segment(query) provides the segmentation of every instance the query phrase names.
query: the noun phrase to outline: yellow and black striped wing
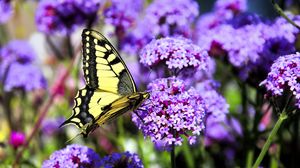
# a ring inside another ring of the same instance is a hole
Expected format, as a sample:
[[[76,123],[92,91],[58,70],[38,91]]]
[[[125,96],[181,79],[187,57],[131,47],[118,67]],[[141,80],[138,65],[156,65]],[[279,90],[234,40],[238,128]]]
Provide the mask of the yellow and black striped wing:
[[[125,64],[114,47],[112,45],[105,37],[98,32],[93,30],[85,29],[82,34],[83,54],[83,70],[87,85],[92,89],[101,90],[118,94],[123,95],[128,95],[136,92],[136,87],[134,81]]]
[[[76,125],[80,128],[82,128],[83,134],[86,135],[95,128],[98,127],[97,121],[99,118],[99,116],[103,115],[107,108],[109,106],[114,102],[122,97],[122,96],[114,93],[108,92],[95,91],[94,89],[89,88],[89,85],[84,88],[79,90],[75,98],[74,102],[73,113],[71,117],[62,124],[62,126],[71,123]]]
[[[99,33],[93,30],[85,29],[82,34],[83,52],[83,70],[86,83],[86,87],[79,90],[75,98],[72,116],[63,123],[62,126],[71,123],[76,125],[82,129],[82,134],[86,136],[97,127],[116,118],[121,115],[140,106],[141,103],[149,96],[148,93],[136,92],[136,87],[132,77],[127,68],[124,62],[121,58],[118,53],[106,38]]]

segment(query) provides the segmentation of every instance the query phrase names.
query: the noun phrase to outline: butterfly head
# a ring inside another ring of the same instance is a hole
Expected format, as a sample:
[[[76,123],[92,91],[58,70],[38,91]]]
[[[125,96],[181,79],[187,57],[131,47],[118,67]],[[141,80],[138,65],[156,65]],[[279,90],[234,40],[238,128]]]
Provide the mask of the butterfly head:
[[[141,92],[142,95],[144,100],[149,99],[150,95],[150,93],[148,92]]]

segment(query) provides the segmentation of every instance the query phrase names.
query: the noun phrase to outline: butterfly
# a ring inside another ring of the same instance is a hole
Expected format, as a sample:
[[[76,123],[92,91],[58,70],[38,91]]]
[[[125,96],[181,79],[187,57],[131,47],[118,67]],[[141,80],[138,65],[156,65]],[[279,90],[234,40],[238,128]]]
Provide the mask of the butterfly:
[[[64,122],[61,126],[68,124],[74,124],[82,130],[81,133],[85,138],[87,135],[98,127],[112,120],[129,111],[133,111],[139,108],[144,101],[150,97],[149,92],[138,92],[133,78],[121,57],[117,51],[109,41],[100,33],[94,30],[88,29],[84,29],[82,33],[82,38],[83,68],[83,72],[86,83],[86,86],[78,91],[74,101],[73,113],[71,117]]]

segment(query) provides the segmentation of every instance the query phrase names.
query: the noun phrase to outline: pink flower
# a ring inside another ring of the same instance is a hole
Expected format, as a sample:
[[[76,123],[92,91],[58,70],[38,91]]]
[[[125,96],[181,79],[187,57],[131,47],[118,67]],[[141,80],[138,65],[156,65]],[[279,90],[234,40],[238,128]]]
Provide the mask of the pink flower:
[[[16,149],[20,146],[24,145],[25,144],[25,140],[26,138],[24,133],[22,132],[20,132],[12,131],[10,136],[10,140],[9,143]]]

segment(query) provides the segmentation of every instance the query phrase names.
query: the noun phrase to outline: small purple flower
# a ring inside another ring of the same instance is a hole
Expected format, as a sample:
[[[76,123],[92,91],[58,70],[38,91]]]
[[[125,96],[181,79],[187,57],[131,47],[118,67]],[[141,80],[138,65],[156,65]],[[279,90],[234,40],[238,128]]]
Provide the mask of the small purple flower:
[[[142,168],[144,167],[141,160],[140,159],[137,154],[133,154],[127,151],[128,152],[120,153],[114,153],[108,156],[106,156],[102,158],[100,163],[100,167],[109,168],[119,167],[128,168]]]
[[[42,165],[42,168],[46,168],[53,167],[57,168],[64,167],[81,167],[79,168],[88,167],[100,167],[100,158],[98,154],[96,152],[89,148],[85,146],[74,144],[73,145],[69,145],[65,148],[57,151],[51,154],[49,160],[45,160]]]
[[[164,149],[168,149],[173,143],[176,145],[181,145],[183,140],[182,135],[188,138],[190,144],[195,143],[196,136],[199,135],[204,128],[205,106],[203,101],[199,93],[195,89],[191,88],[188,91],[183,81],[175,78],[174,76],[170,78],[166,78],[158,79],[149,84],[148,87],[151,93],[151,97],[145,103],[142,109],[135,111],[139,115],[133,114],[132,120],[144,134],[145,137],[149,136],[156,146],[159,146]]]
[[[10,137],[9,143],[12,145],[14,149],[16,149],[21,146],[25,144],[25,142],[26,138],[24,133],[22,132],[20,132],[12,131]]]
[[[4,23],[8,21],[12,15],[13,12],[12,7],[10,1],[11,0],[1,0],[0,3],[0,24]]]
[[[281,96],[285,90],[289,90],[295,97],[296,103],[295,105],[299,108],[300,108],[300,59],[300,53],[296,53],[296,54],[287,55],[279,57],[273,64],[271,67],[271,71],[269,72],[267,78],[259,85],[261,85],[265,86],[270,95],[275,96]]]
[[[58,1],[48,0],[42,0],[39,4],[36,13],[36,23],[39,31],[49,34],[54,34],[52,33],[59,32],[65,34],[70,33],[75,30],[75,28],[84,24],[92,24],[96,20],[97,16],[97,12],[100,6],[100,0],[94,0],[90,1],[82,0],[62,0]]]
[[[200,70],[204,70],[204,71],[208,69],[208,58],[209,60],[208,54],[206,51],[195,45],[190,40],[183,38],[176,38],[169,37],[155,40],[154,40],[143,48],[140,55],[140,61],[144,66],[148,66],[153,67],[159,65],[166,65],[168,69],[173,70],[179,70],[189,68]]]
[[[2,48],[0,52],[0,78],[4,83],[4,91],[10,91],[13,89],[22,89],[26,91],[31,91],[37,89],[42,89],[46,88],[47,84],[45,79],[42,73],[38,67],[32,64],[36,56],[33,50],[29,44],[25,41],[15,40],[17,41],[12,41]]]
[[[47,136],[51,136],[56,133],[60,131],[59,127],[65,120],[65,118],[63,117],[59,117],[57,118],[52,118],[48,119],[48,118],[43,121],[41,128],[42,133]]]
[[[118,29],[122,29],[123,31],[134,26],[135,23],[143,7],[144,1],[145,0],[136,0],[138,1],[130,0],[112,0],[111,2],[111,6],[108,7],[104,12],[105,22],[114,26]]]
[[[225,99],[222,95],[218,93],[216,89],[219,87],[219,83],[215,81],[211,80],[207,80],[199,83],[196,86],[197,92],[198,90],[200,94],[201,92],[201,97],[202,97],[206,107],[207,111],[207,116],[213,117],[215,121],[225,121],[226,119],[226,114],[230,113],[229,112],[229,106]]]

